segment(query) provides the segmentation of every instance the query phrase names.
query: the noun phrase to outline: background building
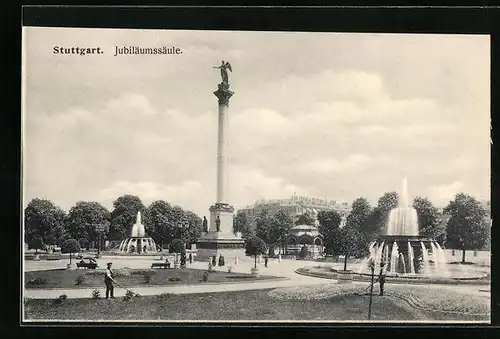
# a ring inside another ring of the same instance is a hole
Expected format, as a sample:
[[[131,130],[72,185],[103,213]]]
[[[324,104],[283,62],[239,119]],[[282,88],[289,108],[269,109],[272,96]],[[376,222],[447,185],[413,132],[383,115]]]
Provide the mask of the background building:
[[[315,217],[319,211],[335,210],[341,215],[342,219],[340,227],[344,226],[351,208],[350,203],[342,201],[329,200],[322,198],[299,196],[294,195],[290,198],[280,199],[265,199],[257,200],[253,205],[240,209],[240,211],[244,211],[252,222],[263,210],[267,210],[271,215],[281,209],[289,213],[292,217],[297,218],[301,215],[307,213]]]

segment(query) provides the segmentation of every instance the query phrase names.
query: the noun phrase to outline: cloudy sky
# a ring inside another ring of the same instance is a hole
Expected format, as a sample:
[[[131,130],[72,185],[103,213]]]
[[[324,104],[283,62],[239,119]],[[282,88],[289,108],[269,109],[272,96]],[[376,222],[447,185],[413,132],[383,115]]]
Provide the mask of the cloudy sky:
[[[438,206],[445,205],[459,190],[486,200],[490,195],[490,53],[489,36],[240,32],[29,28],[24,31],[23,81],[24,87],[24,204],[35,197],[48,198],[67,210],[80,199],[98,201],[111,209],[113,200],[123,194],[136,194],[147,204],[159,198],[205,216],[216,195],[217,98],[212,94],[220,80],[220,73],[212,67],[227,59],[234,68],[229,80],[234,94],[230,103],[229,162],[229,202],[239,209],[261,198],[286,198],[294,193],[347,201],[363,196],[374,202],[385,192],[399,189],[403,177],[407,175],[410,196],[427,196]],[[114,56],[115,45],[134,45],[142,47],[176,46],[182,49],[182,55],[148,55]],[[54,55],[53,46],[102,47],[104,55]]]

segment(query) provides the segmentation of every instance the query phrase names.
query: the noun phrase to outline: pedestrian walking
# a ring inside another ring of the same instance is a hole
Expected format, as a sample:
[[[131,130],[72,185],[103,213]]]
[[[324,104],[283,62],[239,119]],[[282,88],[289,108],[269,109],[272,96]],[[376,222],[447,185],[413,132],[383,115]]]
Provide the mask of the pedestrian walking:
[[[116,282],[113,278],[113,273],[111,269],[112,265],[112,263],[108,261],[105,276],[106,296],[107,300],[110,296],[113,300],[115,298],[114,295],[114,285],[112,284],[116,284]]]
[[[265,266],[267,269],[268,265],[268,255],[266,254],[264,260]]]
[[[189,256],[189,261],[191,265],[192,263],[192,258],[193,260],[192,253],[190,253]]]
[[[217,264],[217,262],[216,255],[213,255],[212,258],[212,265],[214,268]]]

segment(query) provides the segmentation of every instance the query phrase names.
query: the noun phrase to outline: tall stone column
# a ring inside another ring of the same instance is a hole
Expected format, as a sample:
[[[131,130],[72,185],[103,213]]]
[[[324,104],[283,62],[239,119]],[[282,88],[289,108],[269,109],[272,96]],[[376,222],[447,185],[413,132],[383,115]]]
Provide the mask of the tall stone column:
[[[228,190],[227,161],[228,131],[228,118],[229,100],[234,93],[228,89],[221,87],[214,93],[218,99],[218,136],[217,159],[217,191],[216,202],[222,204],[228,204],[228,195],[227,197]]]
[[[228,128],[229,100],[234,94],[229,88],[227,83],[223,82],[218,85],[218,89],[213,93],[218,99],[218,128],[217,151],[217,164],[216,203],[209,207],[210,217],[208,231],[198,240],[197,247],[197,260],[204,260],[208,259],[215,255],[217,258],[221,255],[230,260],[237,257],[241,260],[245,257],[244,244],[244,240],[240,236],[236,236],[233,232],[233,219],[234,207],[229,204],[228,188]]]

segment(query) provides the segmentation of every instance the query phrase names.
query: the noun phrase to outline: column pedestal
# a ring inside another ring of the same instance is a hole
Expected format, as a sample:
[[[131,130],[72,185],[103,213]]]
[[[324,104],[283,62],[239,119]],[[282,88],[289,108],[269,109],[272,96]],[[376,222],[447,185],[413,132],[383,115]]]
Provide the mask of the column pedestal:
[[[232,262],[237,258],[238,261],[244,260],[245,256],[244,240],[233,233],[233,216],[234,208],[227,204],[216,203],[209,208],[210,214],[209,232],[207,232],[197,241],[197,260],[205,261],[211,258],[215,255],[217,262],[221,254],[225,259],[225,263],[228,264]],[[216,220],[218,215],[220,221],[219,230],[217,230]]]

